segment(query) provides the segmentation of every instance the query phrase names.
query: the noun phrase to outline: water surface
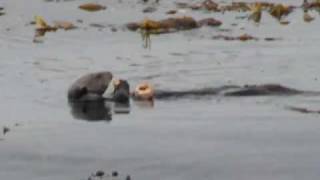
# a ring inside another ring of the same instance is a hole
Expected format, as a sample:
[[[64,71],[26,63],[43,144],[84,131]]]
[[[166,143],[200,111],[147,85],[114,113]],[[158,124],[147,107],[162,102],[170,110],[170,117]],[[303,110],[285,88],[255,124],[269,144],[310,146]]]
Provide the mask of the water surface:
[[[1,102],[0,107],[2,115],[0,126],[8,126],[12,130],[4,136],[0,135],[0,179],[37,179],[45,180],[68,179],[85,179],[93,172],[100,169],[110,172],[116,170],[123,174],[130,174],[133,179],[143,180],[158,179],[174,180],[215,179],[227,180],[270,179],[289,180],[296,179],[313,180],[319,177],[320,126],[319,115],[303,114],[287,110],[286,105],[319,109],[320,97],[314,96],[264,97],[237,98],[217,97],[190,98],[174,100],[156,101],[154,108],[146,107],[131,101],[130,114],[111,114],[111,121],[86,121],[74,117],[66,99],[66,90],[73,81],[85,73],[102,70],[109,70],[119,77],[128,79],[133,87],[138,83],[146,80],[153,83],[156,88],[177,90],[201,87],[216,87],[233,84],[238,85],[251,84],[278,83],[302,90],[320,90],[319,77],[319,15],[315,12],[310,12],[317,19],[308,25],[302,21],[302,11],[296,11],[287,18],[291,23],[287,26],[279,25],[275,20],[265,13],[259,26],[235,17],[246,15],[241,13],[228,13],[224,14],[186,11],[184,15],[190,15],[196,18],[214,17],[223,21],[222,29],[231,29],[231,32],[222,32],[217,28],[206,28],[152,37],[152,46],[150,50],[142,48],[141,34],[122,30],[122,25],[128,22],[141,20],[146,17],[159,19],[168,17],[164,12],[174,8],[174,1],[163,1],[156,12],[146,15],[141,12],[146,5],[133,1],[120,3],[116,0],[108,1],[95,1],[108,6],[107,10],[94,13],[83,12],[76,7],[85,1],[49,2],[34,0],[23,3],[19,0],[2,0],[0,4],[5,7],[6,15],[0,17],[0,64]],[[55,20],[68,20],[75,23],[80,29],[46,34],[43,43],[37,44],[33,43],[34,27],[29,24],[35,15],[41,15],[50,23]],[[280,37],[280,41],[267,42],[262,40],[246,42],[228,42],[221,40],[212,40],[212,36],[221,34],[234,36],[248,33],[260,38],[269,37]],[[90,22],[116,26],[119,31],[113,32],[108,28],[99,29],[89,26]],[[301,1],[282,1],[299,5]],[[79,18],[84,23],[76,23]]]

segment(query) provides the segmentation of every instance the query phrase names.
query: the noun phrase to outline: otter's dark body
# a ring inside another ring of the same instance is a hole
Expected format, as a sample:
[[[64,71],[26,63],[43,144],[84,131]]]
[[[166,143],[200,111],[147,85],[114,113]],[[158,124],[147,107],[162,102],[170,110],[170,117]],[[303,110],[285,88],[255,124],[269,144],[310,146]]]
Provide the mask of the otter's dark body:
[[[108,87],[108,86],[111,81],[113,76],[110,72],[98,72],[96,73],[92,73],[85,75],[81,77],[72,84],[68,91],[68,96],[69,100],[95,100],[102,99],[102,96],[105,91]]]
[[[224,86],[217,88],[206,88],[198,89],[183,91],[156,91],[155,94],[155,98],[158,99],[175,98],[179,98],[188,96],[195,97],[212,95],[233,96],[252,96],[275,95],[292,95],[306,93],[312,93],[314,92],[310,92],[302,91],[286,87],[281,85],[275,84],[265,84],[263,85],[257,85],[235,86]]]
[[[68,99],[71,101],[93,101],[106,100],[103,96],[109,85],[113,85],[112,82],[113,74],[107,71],[92,73],[91,73],[81,77],[72,84],[68,91]],[[124,103],[129,101],[129,84],[124,80],[119,80],[119,84],[114,88],[114,91],[111,98],[109,99],[111,100]]]

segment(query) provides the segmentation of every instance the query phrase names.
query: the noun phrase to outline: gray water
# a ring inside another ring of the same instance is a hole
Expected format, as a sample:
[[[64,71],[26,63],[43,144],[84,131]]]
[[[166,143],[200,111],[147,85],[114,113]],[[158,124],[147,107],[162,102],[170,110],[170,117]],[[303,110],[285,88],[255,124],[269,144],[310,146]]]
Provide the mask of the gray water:
[[[206,27],[194,30],[151,37],[152,45],[151,50],[142,48],[142,41],[139,33],[122,30],[122,25],[128,22],[141,20],[146,17],[158,19],[169,17],[163,12],[174,8],[174,1],[162,1],[156,12],[151,14],[142,14],[142,9],[147,6],[135,1],[96,1],[109,7],[104,11],[90,13],[77,9],[78,5],[89,1],[47,2],[39,0],[1,0],[0,5],[4,6],[6,15],[0,17],[0,109],[1,115],[0,127],[7,126],[12,130],[5,135],[0,135],[0,179],[17,180],[23,179],[42,180],[84,180],[93,172],[100,169],[110,172],[115,170],[124,175],[130,174],[133,180],[192,180],[196,179],[241,180],[292,180],[296,179],[313,180],[319,177],[320,125],[319,114],[302,114],[287,110],[287,106],[306,107],[312,109],[320,109],[320,96],[277,96],[244,98],[216,97],[191,98],[155,101],[154,108],[131,102],[129,114],[111,114],[112,121],[99,121],[91,122],[74,118],[66,98],[66,91],[70,84],[80,76],[89,72],[108,70],[118,77],[128,79],[132,87],[142,81],[152,82],[156,88],[176,90],[203,87],[218,87],[224,85],[234,85],[276,83],[303,90],[320,90],[319,77],[320,37],[318,31],[320,24],[318,12],[309,12],[317,19],[309,24],[303,22],[302,11],[298,10],[286,17],[290,24],[286,26],[280,25],[265,12],[259,27],[248,20],[235,18],[246,13],[228,13],[224,14],[188,11],[181,15],[190,15],[197,19],[212,17],[222,20],[224,24],[219,28]],[[74,22],[80,28],[70,31],[60,30],[54,33],[47,33],[43,43],[33,43],[34,26],[28,25],[35,15],[41,15],[50,23],[55,20],[68,20]],[[262,39],[266,37],[275,37],[283,40],[268,42],[262,40],[245,42],[214,40],[210,37],[221,34],[236,36],[247,33]],[[100,29],[89,26],[90,23],[98,23],[108,27]],[[111,32],[108,24],[118,28],[118,32]],[[299,5],[301,1],[281,1]],[[231,32],[222,32],[218,29],[231,29]],[[76,23],[79,18],[84,23]]]

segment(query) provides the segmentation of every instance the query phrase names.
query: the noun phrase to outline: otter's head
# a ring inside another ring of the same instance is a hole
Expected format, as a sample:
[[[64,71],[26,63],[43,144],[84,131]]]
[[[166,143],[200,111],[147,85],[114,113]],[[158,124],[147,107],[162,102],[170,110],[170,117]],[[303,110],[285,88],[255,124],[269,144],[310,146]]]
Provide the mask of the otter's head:
[[[130,88],[129,83],[125,80],[119,79],[121,80],[113,80],[112,82],[114,86],[113,96],[113,100],[116,102],[121,103],[127,103],[129,102],[130,94]]]

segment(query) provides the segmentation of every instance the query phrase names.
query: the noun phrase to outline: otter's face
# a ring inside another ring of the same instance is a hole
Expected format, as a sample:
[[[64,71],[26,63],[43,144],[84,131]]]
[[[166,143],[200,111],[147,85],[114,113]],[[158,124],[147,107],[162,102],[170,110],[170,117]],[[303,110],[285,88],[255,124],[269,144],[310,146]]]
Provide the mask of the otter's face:
[[[113,82],[114,84],[115,90],[114,88],[113,98],[115,102],[123,103],[127,103],[129,102],[130,94],[130,90],[129,83],[125,80],[117,80]]]

